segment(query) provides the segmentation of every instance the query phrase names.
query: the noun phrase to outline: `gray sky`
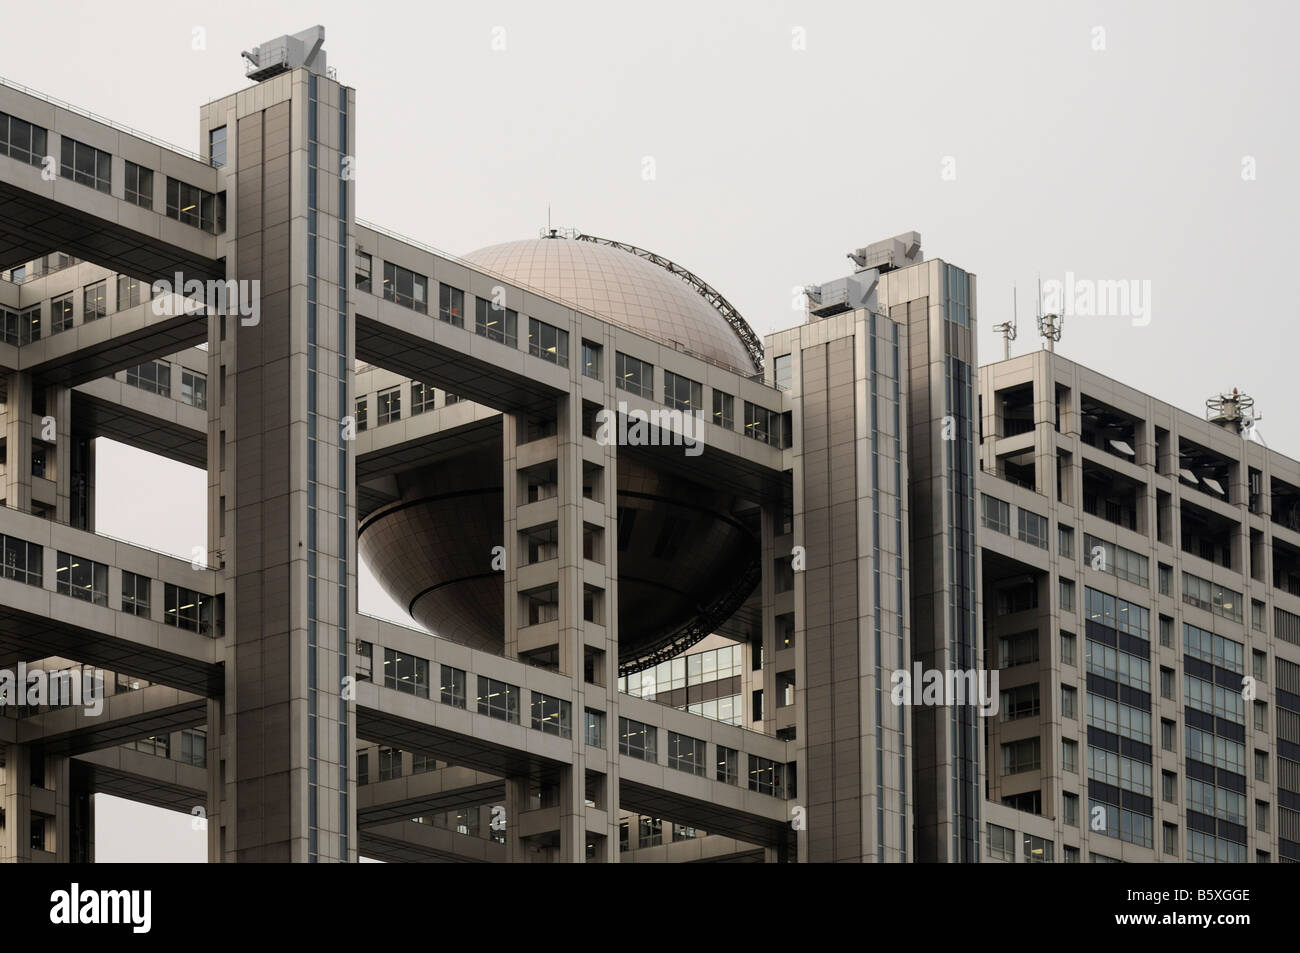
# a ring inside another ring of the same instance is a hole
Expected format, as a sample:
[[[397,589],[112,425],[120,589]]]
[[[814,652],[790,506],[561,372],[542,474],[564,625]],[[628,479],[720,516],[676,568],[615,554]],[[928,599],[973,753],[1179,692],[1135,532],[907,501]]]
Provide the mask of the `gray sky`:
[[[1062,353],[1196,414],[1207,396],[1236,386],[1252,394],[1264,416],[1258,430],[1273,449],[1300,456],[1300,424],[1293,415],[1297,303],[1270,293],[1266,281],[1292,272],[1300,247],[1294,44],[1300,13],[1284,3],[803,3],[746,2],[574,3],[139,3],[130,8],[74,2],[25,6],[22,27],[0,37],[0,70],[7,78],[195,150],[198,105],[246,85],[238,52],[273,36],[323,23],[329,62],[357,93],[359,215],[453,253],[536,234],[551,204],[554,223],[648,247],[694,270],[726,295],[761,333],[793,323],[792,288],[848,272],[847,250],[909,229],[921,231],[924,250],[978,274],[982,362],[1001,355],[991,326],[1009,316],[1013,284],[1020,286],[1021,334],[1013,354],[1041,346],[1032,324],[1035,278],[1150,282],[1150,323],[1139,327],[1128,317],[1068,317]],[[107,448],[101,456],[100,493],[137,501],[101,514],[101,530],[181,553],[202,540],[202,476],[167,479],[173,465],[133,462],[118,471]],[[201,855],[201,835],[161,828],[156,811],[100,812],[101,858],[109,860],[108,819],[144,841],[112,857]],[[362,609],[390,615],[401,611],[363,584]],[[63,37],[60,50],[27,40]],[[203,29],[206,49],[193,49],[194,29]]]

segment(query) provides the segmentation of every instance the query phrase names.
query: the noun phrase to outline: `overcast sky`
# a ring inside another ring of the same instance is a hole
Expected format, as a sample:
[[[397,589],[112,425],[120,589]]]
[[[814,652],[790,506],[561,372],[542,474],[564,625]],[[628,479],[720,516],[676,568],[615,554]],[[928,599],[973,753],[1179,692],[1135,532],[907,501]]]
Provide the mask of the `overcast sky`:
[[[792,289],[847,273],[846,250],[911,229],[921,232],[924,251],[978,274],[981,363],[1002,353],[991,326],[1009,317],[1013,285],[1020,288],[1021,332],[1013,354],[1041,347],[1032,323],[1035,280],[1136,281],[1145,314],[1067,317],[1061,352],[1198,415],[1207,396],[1237,387],[1252,394],[1264,416],[1258,431],[1275,450],[1300,456],[1300,424],[1295,417],[1297,294],[1273,294],[1271,281],[1290,286],[1300,247],[1294,38],[1300,25],[1295,6],[1281,3],[809,3],[737,2],[581,3],[161,3],[29,4],[0,39],[0,71],[6,78],[196,151],[199,104],[245,86],[240,51],[276,35],[323,23],[329,62],[356,92],[359,216],[453,253],[537,234],[551,206],[553,222],[653,249],[698,273],[728,297],[760,333],[793,323]],[[201,473],[103,447],[99,482],[100,530],[180,553],[203,541]],[[100,801],[100,859],[203,857],[202,835],[190,831],[188,818]],[[362,610],[401,614],[373,585],[362,585]]]

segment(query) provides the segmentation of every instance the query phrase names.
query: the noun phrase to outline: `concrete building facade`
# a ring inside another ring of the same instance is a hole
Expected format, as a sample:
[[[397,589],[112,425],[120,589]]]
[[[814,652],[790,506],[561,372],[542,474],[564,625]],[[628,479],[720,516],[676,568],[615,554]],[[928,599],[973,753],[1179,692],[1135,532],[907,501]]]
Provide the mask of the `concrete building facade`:
[[[25,696],[0,710],[2,859],[44,861],[93,859],[95,792],[188,812],[206,826],[210,861],[765,862],[1297,859],[1300,785],[1300,465],[1243,438],[1238,417],[1206,423],[1045,351],[976,369],[976,276],[922,252],[915,232],[853,250],[853,273],[810,288],[804,321],[761,340],[719,291],[679,264],[628,243],[558,229],[455,257],[356,218],[356,94],[326,67],[320,27],[253,49],[247,88],[200,108],[200,151],[193,155],[14,87],[0,86],[0,547],[0,669],[106,672],[101,712]],[[102,436],[207,470],[207,537],[172,557],[95,533],[95,439]],[[975,702],[898,697],[898,673],[997,673],[997,716]],[[358,559],[363,558],[415,622],[401,626],[357,611]]]

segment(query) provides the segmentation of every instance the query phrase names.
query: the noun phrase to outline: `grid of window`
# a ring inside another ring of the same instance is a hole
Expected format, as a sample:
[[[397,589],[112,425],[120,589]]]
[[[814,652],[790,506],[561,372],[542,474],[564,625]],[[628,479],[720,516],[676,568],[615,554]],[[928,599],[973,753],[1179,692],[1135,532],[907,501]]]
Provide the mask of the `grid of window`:
[[[42,166],[47,148],[47,130],[0,111],[0,154],[37,167]]]
[[[1010,507],[1008,503],[986,494],[981,494],[982,520],[984,526],[997,532],[1010,535]]]
[[[705,742],[673,731],[668,731],[668,763],[669,767],[703,777],[706,771],[705,756]]]
[[[65,135],[61,139],[61,152],[60,173],[61,177],[71,179],[79,184],[86,185],[105,193],[110,193],[111,171],[111,154],[72,139]]]
[[[427,278],[386,260],[384,264],[383,297],[388,300],[421,313],[427,313]]]
[[[987,826],[987,836],[989,854],[992,858],[1009,862],[1014,862],[1015,856],[1015,831],[989,822]]]
[[[383,425],[400,419],[401,413],[401,390],[399,386],[377,392],[377,425]]]
[[[616,387],[653,400],[653,365],[620,352],[616,352]]]
[[[584,741],[586,745],[604,749],[605,713],[591,709],[584,709]]]
[[[533,729],[565,738],[571,738],[571,702],[535,691],[531,695],[531,725]]]
[[[170,397],[170,388],[171,366],[169,362],[161,360],[156,360],[127,369],[126,375],[126,383],[137,388],[166,397]]]
[[[734,430],[734,397],[724,392],[714,389],[712,393],[713,415],[713,424],[728,430]]]
[[[1086,651],[1086,667],[1088,672],[1146,693],[1151,693],[1150,664],[1148,659],[1088,638],[1085,645]]]
[[[384,652],[384,687],[425,698],[429,698],[429,664],[428,660],[386,648]]]
[[[148,617],[150,610],[150,593],[151,581],[148,577],[123,570],[122,575],[122,584],[121,607],[122,611],[132,615]]]
[[[569,366],[569,336],[568,331],[530,317],[528,342],[529,354],[566,368]]]
[[[1093,622],[1110,627],[1145,640],[1149,640],[1149,610],[1144,607],[1090,588],[1085,587],[1085,607],[1088,619]]]
[[[582,349],[582,375],[598,380],[602,380],[602,346],[584,339],[581,343]]]
[[[463,670],[446,665],[440,665],[440,701],[444,704],[459,708],[466,708],[467,678],[467,673]]]
[[[68,293],[51,300],[51,333],[59,333],[73,326],[73,308],[72,294]]]
[[[0,577],[39,587],[43,585],[43,551],[41,546],[10,536],[0,535],[0,558],[4,564],[0,566]]]
[[[444,284],[439,284],[439,319],[460,328],[464,328],[464,291]]]
[[[1025,863],[1050,863],[1054,861],[1054,842],[1034,835],[1026,834],[1023,843],[1023,855]]]
[[[153,171],[127,160],[125,164],[125,184],[124,197],[126,201],[146,209],[153,209]]]
[[[1036,662],[1039,658],[1038,630],[1031,630],[1024,632],[998,637],[998,668],[1005,669]]]
[[[102,318],[107,315],[107,284],[105,279],[84,287],[83,292],[83,323]]]
[[[1000,694],[999,720],[1005,722],[1038,715],[1040,710],[1040,698],[1039,687],[1037,683],[1030,684],[1002,690]]]
[[[180,181],[169,176],[167,180],[166,215],[170,218],[211,233],[215,232],[216,214],[216,196],[212,193]]]
[[[702,411],[702,384],[672,372],[665,370],[664,375],[664,403],[671,408],[686,411]]]
[[[494,302],[481,298],[476,298],[476,334],[513,348],[517,343],[517,312],[511,309],[497,306]]]
[[[433,410],[435,406],[435,387],[418,381],[411,381],[411,414],[416,415]]]
[[[657,761],[657,727],[628,718],[619,716],[619,753],[635,758],[653,763]]]
[[[108,566],[60,551],[57,555],[56,576],[56,589],[60,594],[67,595],[102,606],[108,606]]]
[[[515,724],[520,724],[519,701],[519,688],[504,682],[478,675],[477,713]]]
[[[0,308],[0,342],[15,346],[24,345],[41,337],[41,305],[35,305],[19,313]]]
[[[1186,654],[1206,662],[1229,670],[1237,674],[1244,674],[1244,644],[1235,641],[1202,629],[1189,623],[1183,623],[1184,649]]]

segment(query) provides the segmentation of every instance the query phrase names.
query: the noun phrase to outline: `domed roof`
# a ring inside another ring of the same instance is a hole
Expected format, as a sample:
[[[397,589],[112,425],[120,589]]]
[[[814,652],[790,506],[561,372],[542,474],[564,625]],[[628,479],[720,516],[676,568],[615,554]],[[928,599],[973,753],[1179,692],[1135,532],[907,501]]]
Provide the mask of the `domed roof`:
[[[482,248],[463,256],[467,261],[509,280],[667,344],[679,344],[687,350],[749,375],[756,371],[746,347],[724,317],[686,281],[655,264],[629,252],[603,244],[557,237],[514,241]]]

